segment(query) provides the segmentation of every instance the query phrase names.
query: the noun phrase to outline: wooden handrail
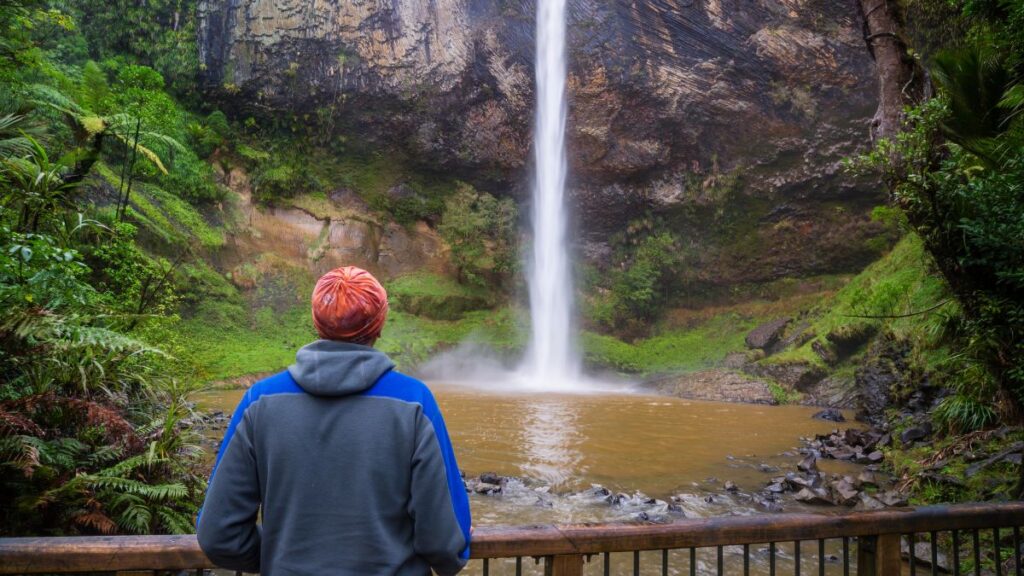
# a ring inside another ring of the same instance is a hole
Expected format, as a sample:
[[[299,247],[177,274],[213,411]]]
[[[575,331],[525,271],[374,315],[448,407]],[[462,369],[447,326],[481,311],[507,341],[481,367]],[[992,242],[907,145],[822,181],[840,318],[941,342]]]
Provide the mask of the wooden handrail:
[[[872,537],[938,531],[1003,528],[1024,525],[1024,501],[994,504],[966,504],[838,514],[779,514],[690,519],[667,524],[619,524],[510,527],[478,527],[473,535],[472,558],[500,558],[522,556],[576,556],[596,553],[720,546],[849,537]],[[200,549],[194,535],[169,536],[125,536],[0,538],[0,574],[12,574],[144,570],[182,570],[214,567]],[[898,542],[898,538],[886,538],[886,542]]]

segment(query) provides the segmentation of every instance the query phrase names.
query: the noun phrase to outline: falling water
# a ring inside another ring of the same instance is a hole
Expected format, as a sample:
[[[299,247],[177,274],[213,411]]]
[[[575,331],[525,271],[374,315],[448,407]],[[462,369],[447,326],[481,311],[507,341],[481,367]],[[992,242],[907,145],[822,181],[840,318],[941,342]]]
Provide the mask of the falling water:
[[[536,67],[537,105],[535,139],[536,179],[533,196],[533,254],[528,277],[531,309],[532,336],[523,371],[532,384],[547,387],[569,386],[579,378],[580,362],[572,341],[573,292],[566,238],[566,214],[564,192],[566,176],[565,139],[566,108],[565,95],[566,73],[565,0],[538,0]]]

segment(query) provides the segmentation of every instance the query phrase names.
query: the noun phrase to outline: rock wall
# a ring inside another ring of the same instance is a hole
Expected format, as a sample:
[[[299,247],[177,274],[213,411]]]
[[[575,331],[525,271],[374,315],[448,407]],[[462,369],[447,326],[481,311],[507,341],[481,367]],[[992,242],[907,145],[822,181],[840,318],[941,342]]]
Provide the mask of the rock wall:
[[[855,152],[867,141],[867,124],[875,109],[875,79],[854,3],[827,0],[570,0],[569,149],[579,249],[597,264],[608,254],[607,238],[637,216],[655,213],[687,241],[692,267],[691,288],[725,287],[784,276],[855,270],[878,254],[868,241],[880,232],[867,218],[869,208],[883,200],[879,186],[842,175],[839,160]],[[533,90],[534,2],[507,0],[201,0],[200,51],[207,89],[253,110],[287,110],[330,115],[342,131],[374,146],[401,147],[427,169],[454,173],[489,191],[529,198]]]

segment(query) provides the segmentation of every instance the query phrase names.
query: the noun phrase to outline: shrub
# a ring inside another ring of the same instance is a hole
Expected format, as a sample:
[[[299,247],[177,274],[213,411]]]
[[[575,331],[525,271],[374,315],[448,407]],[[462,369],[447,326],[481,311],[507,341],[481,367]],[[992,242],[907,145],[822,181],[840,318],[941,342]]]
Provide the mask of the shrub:
[[[451,248],[451,258],[458,271],[460,282],[479,285],[498,284],[508,280],[514,272],[518,258],[516,243],[516,231],[517,211],[514,203],[509,199],[499,200],[485,192],[479,192],[465,184],[460,184],[456,192],[446,201],[441,224],[438,229],[441,235]]]

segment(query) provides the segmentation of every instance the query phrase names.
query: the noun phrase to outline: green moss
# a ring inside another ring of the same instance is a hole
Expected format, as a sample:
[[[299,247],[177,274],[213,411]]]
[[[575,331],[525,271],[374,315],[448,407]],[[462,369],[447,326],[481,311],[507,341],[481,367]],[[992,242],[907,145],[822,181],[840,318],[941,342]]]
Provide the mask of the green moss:
[[[729,313],[713,317],[691,328],[676,329],[633,343],[628,343],[610,336],[586,332],[583,336],[583,348],[588,362],[611,367],[627,372],[641,374],[690,371],[706,368],[720,362],[729,352],[744,350],[744,336],[759,323],[759,319]]]
[[[285,368],[293,361],[296,349],[316,338],[308,310],[299,307],[280,313],[267,306],[251,312],[237,302],[212,300],[199,304],[191,318],[182,321],[180,329],[192,346],[192,360],[199,366],[202,377],[208,380],[221,380],[255,373],[276,371]]]
[[[214,248],[222,246],[225,241],[224,231],[209,224],[193,206],[184,200],[152,184],[137,181],[132,183],[132,190],[129,199],[130,208],[134,209],[131,213],[146,230],[170,244],[177,244],[194,237],[203,247]],[[110,167],[103,163],[96,163],[95,171],[113,187],[120,188],[121,178]]]
[[[863,318],[882,316],[901,316],[925,310],[939,304],[948,297],[948,288],[942,279],[933,273],[930,260],[918,236],[911,234],[905,237],[885,256],[869,266],[837,292],[833,297],[818,304],[811,328],[817,337],[798,348],[784,351],[765,360],[767,362],[788,362],[801,361],[820,366],[825,365],[811,347],[815,340],[827,345],[829,333],[841,334],[857,327],[868,326],[886,331],[898,338],[909,340],[916,348],[926,352],[920,357],[927,363],[938,363],[948,355],[937,351],[941,348],[943,327],[948,316],[956,313],[956,305],[952,302],[933,312],[898,318]]]
[[[785,404],[797,403],[803,398],[803,394],[798,391],[790,389],[773,381],[768,381],[767,385],[770,393],[775,403],[780,405]]]

